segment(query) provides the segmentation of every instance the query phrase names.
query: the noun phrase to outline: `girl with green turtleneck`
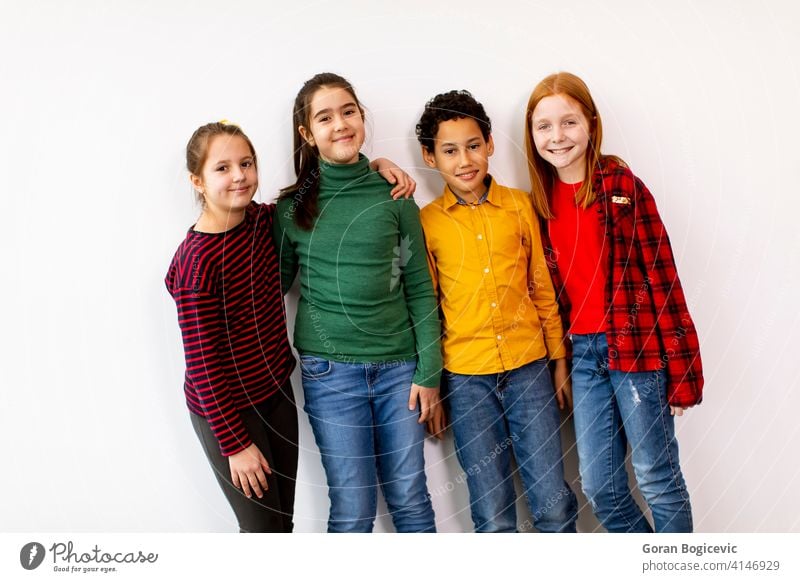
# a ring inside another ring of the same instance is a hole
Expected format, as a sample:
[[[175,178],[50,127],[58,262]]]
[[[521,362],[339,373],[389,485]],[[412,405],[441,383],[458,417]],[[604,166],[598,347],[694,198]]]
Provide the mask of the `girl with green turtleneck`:
[[[371,532],[376,514],[377,486],[381,486],[397,531],[435,531],[434,516],[425,480],[423,450],[425,426],[435,435],[443,429],[438,387],[441,370],[440,327],[435,296],[428,269],[418,208],[413,200],[393,200],[389,195],[391,186],[371,170],[360,149],[364,141],[364,112],[351,85],[340,76],[324,72],[307,81],[297,96],[294,109],[296,183],[282,191],[277,210],[275,233],[281,260],[281,283],[285,293],[299,272],[301,289],[293,342],[300,355],[305,405],[326,473],[331,504],[328,531]]]

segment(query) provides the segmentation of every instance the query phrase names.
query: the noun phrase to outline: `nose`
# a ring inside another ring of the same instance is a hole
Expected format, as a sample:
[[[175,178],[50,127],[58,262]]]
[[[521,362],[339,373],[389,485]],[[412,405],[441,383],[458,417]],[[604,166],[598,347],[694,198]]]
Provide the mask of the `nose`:
[[[342,115],[336,115],[334,118],[334,126],[335,130],[339,131],[345,128],[346,126],[344,118]]]
[[[563,133],[562,129],[559,125],[555,125],[552,131],[551,140],[555,143],[562,141],[563,137]]]
[[[459,164],[461,167],[469,165],[470,162],[467,149],[465,148],[461,148],[459,152]]]
[[[234,167],[232,174],[234,182],[242,182],[245,178],[245,169],[238,165]]]

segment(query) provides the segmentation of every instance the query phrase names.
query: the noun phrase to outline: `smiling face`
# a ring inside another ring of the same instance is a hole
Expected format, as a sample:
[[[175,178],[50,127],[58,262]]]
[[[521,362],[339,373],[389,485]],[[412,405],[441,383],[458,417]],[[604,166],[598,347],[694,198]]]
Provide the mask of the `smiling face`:
[[[191,179],[193,186],[203,197],[205,210],[216,216],[223,216],[232,212],[243,211],[251,201],[258,187],[258,180],[255,156],[248,143],[241,135],[219,134],[209,138],[206,157],[200,176],[192,174]]]
[[[423,159],[428,166],[438,170],[453,193],[467,202],[475,202],[486,192],[484,181],[488,173],[488,158],[492,155],[494,147],[491,135],[486,141],[477,122],[471,118],[457,118],[440,122],[434,137],[434,148],[432,152],[423,146],[422,151]]]
[[[544,160],[554,166],[561,181],[567,183],[577,183],[585,180],[586,166],[586,155],[589,144],[590,128],[589,120],[585,116],[579,103],[570,97],[562,94],[558,94],[542,98],[532,112],[531,129],[532,137],[537,151]]]
[[[365,137],[363,113],[358,104],[356,99],[348,90],[337,87],[322,86],[315,92],[310,100],[307,125],[298,127],[299,134],[312,146],[316,148],[321,158],[327,162],[337,164],[351,164],[357,162]]]

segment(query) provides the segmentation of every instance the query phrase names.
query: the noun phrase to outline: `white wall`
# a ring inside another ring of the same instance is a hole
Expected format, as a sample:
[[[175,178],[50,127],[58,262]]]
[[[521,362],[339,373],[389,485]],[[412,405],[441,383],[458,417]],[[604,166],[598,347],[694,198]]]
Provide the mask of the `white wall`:
[[[561,68],[581,75],[591,88],[606,122],[605,150],[625,157],[654,193],[670,233],[701,340],[707,380],[705,403],[677,421],[683,463],[693,500],[698,531],[800,531],[799,392],[794,351],[800,339],[797,304],[800,199],[797,186],[800,84],[798,74],[800,12],[794,2],[675,1],[513,2],[295,2],[268,8],[261,2],[223,2],[37,2],[5,7],[0,21],[1,209],[0,441],[4,459],[0,491],[0,527],[4,531],[236,531],[233,516],[218,489],[191,428],[182,395],[182,350],[174,306],[162,283],[173,250],[197,215],[183,165],[182,149],[194,128],[207,121],[227,118],[240,123],[254,140],[261,160],[261,200],[270,200],[291,178],[290,107],[300,83],[318,71],[331,70],[350,78],[370,111],[375,127],[365,153],[390,157],[416,175],[420,205],[440,192],[440,179],[422,167],[412,129],[427,98],[454,87],[471,89],[493,118],[497,148],[491,170],[501,182],[527,189],[522,148],[522,116],[529,92],[540,78]],[[427,447],[430,485],[441,530],[460,531],[470,527],[464,485],[446,492],[457,473],[452,441]],[[296,513],[298,531],[322,531],[327,513],[324,476],[304,418]],[[570,477],[577,476],[570,426],[565,433]],[[581,528],[592,529],[596,523],[583,506]]]

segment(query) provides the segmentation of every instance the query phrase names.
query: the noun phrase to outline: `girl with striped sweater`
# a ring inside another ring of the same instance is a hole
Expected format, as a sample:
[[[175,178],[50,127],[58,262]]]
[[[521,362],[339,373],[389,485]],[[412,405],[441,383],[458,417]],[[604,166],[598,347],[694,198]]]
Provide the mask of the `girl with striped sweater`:
[[[291,532],[298,456],[298,433],[297,416],[290,379],[295,363],[287,335],[276,249],[271,234],[276,206],[252,201],[258,188],[257,157],[250,139],[236,126],[222,122],[207,124],[197,129],[189,140],[186,157],[191,183],[203,207],[202,213],[174,254],[165,282],[176,303],[186,359],[184,390],[194,430],[215,473],[218,482],[235,513],[241,532]],[[386,160],[379,160],[384,178],[398,183],[393,194],[410,194],[415,184]]]

